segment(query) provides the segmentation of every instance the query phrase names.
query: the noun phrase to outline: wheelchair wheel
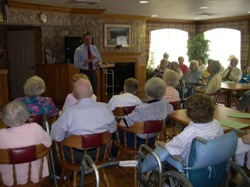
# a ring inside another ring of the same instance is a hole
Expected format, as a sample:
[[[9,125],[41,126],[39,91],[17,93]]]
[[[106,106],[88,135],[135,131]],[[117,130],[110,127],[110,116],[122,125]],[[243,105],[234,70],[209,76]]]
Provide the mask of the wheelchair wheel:
[[[193,187],[193,186],[186,177],[181,174],[181,173],[177,171],[173,171],[169,170],[171,171],[165,171],[167,172],[163,173],[163,187],[165,183],[166,184],[171,187]]]
[[[157,173],[154,169],[151,173],[150,171],[150,175],[149,173],[147,183],[151,186],[159,186],[159,180],[158,171]]]

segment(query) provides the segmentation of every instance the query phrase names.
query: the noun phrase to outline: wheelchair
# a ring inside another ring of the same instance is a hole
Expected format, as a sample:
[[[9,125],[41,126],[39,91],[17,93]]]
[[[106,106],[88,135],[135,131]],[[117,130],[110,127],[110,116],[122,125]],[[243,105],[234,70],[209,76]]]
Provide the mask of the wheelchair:
[[[192,186],[197,187],[213,187],[221,186],[225,187],[238,186],[250,186],[250,181],[248,177],[241,168],[231,160],[235,153],[238,139],[236,131],[232,131],[219,137],[209,140],[197,137],[193,140],[189,154],[186,158],[179,156],[169,154],[166,150],[157,152],[157,147],[155,151],[144,145],[141,146],[138,155],[138,184],[145,187],[166,186],[174,187],[179,186],[188,187]],[[150,164],[154,165],[152,170],[147,172],[147,174],[142,173],[143,165],[150,165]],[[238,174],[242,180],[236,184],[232,179]],[[146,163],[147,159],[151,161],[151,163]],[[162,156],[167,152],[168,156]],[[144,153],[148,151],[148,155]]]

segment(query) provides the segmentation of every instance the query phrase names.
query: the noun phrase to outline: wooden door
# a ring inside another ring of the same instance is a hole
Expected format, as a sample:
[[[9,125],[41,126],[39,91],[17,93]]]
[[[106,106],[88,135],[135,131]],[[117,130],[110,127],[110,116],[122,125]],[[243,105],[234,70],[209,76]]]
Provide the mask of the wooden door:
[[[27,78],[31,77],[31,76],[35,75],[35,43],[34,32],[31,28],[31,30],[23,30],[7,31],[7,38],[8,36],[7,45],[8,56],[9,66],[9,83],[10,99],[13,99],[24,95],[23,90],[23,86]]]

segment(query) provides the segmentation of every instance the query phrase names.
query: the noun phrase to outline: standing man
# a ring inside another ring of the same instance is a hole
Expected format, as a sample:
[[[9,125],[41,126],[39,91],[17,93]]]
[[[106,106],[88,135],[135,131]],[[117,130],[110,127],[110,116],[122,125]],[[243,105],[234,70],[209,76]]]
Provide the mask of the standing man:
[[[96,46],[92,45],[92,37],[90,33],[88,32],[84,33],[83,32],[82,40],[83,38],[83,44],[76,49],[74,55],[74,64],[75,68],[79,68],[80,69],[80,73],[83,73],[87,75],[90,81],[93,88],[94,94],[97,95],[98,86],[98,82],[96,70],[99,68],[99,64],[101,61],[101,57],[99,52]]]

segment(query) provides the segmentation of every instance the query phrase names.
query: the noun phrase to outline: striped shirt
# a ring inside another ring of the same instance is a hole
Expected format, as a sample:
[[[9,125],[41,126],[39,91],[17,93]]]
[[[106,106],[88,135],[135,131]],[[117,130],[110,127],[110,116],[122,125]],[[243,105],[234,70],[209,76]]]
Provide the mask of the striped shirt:
[[[218,121],[214,119],[214,120],[208,123],[198,123],[190,122],[188,126],[179,134],[173,138],[170,142],[165,144],[165,147],[171,155],[179,155],[185,158],[189,152],[191,148],[192,140],[196,137],[198,136],[203,138],[207,140],[215,138],[220,136],[224,134],[224,133],[223,129],[221,125]]]
[[[179,92],[175,89],[175,88],[171,86],[167,86],[165,95],[162,97],[165,99],[169,102],[181,101],[180,100]]]

